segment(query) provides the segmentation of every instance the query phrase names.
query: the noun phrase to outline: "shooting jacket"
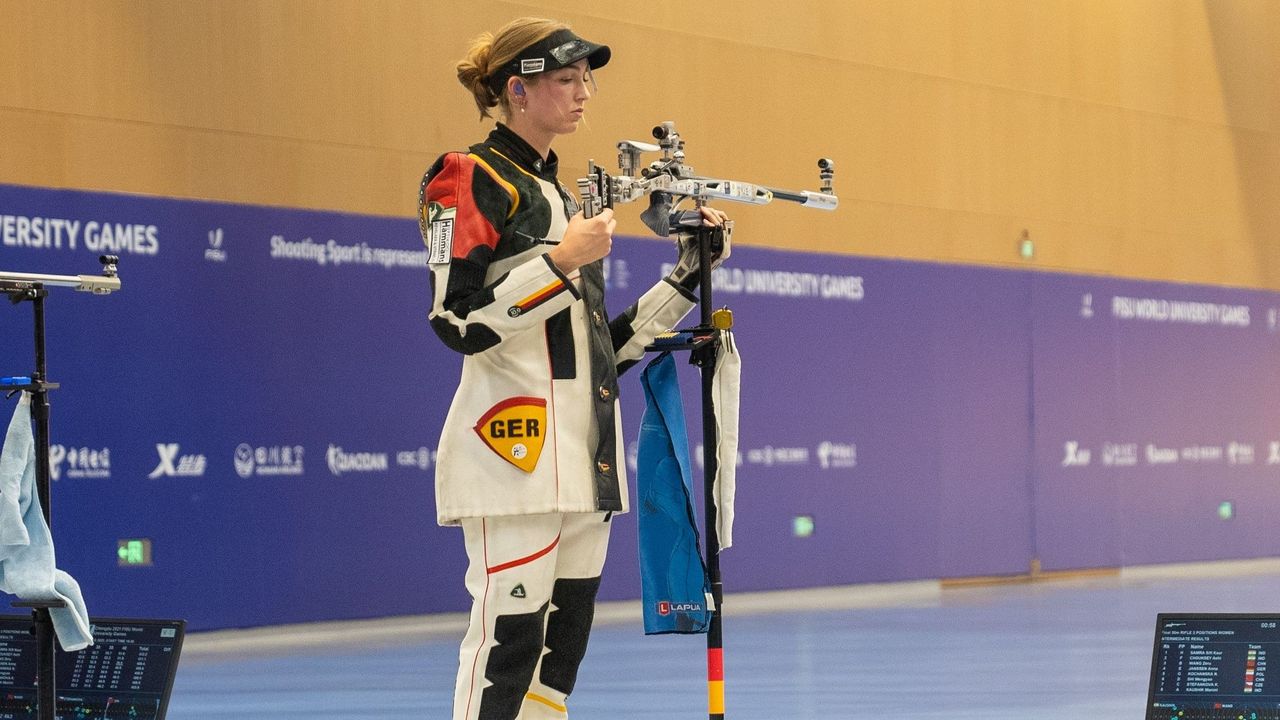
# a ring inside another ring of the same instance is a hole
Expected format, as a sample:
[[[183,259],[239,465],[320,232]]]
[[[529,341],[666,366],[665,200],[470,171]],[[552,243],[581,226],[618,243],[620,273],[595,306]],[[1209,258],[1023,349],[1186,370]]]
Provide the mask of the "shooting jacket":
[[[463,153],[446,153],[427,170],[420,193],[420,226],[428,249],[432,289],[431,327],[446,345],[464,355],[461,377],[442,431],[436,465],[436,517],[441,524],[456,524],[461,517],[602,511],[625,512],[628,507],[625,460],[618,406],[618,374],[639,360],[655,334],[672,327],[695,305],[693,295],[664,278],[621,314],[611,320],[605,311],[603,261],[596,261],[566,276],[545,255],[564,235],[569,219],[578,209],[575,199],[556,179],[557,159],[553,153],[546,159],[501,123],[486,140]]]

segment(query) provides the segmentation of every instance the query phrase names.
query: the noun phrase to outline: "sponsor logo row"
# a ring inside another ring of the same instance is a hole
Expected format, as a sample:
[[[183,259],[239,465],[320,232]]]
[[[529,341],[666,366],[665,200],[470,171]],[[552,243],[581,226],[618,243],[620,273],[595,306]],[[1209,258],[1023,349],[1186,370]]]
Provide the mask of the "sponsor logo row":
[[[383,473],[395,468],[407,468],[425,471],[434,464],[437,452],[427,447],[390,452],[353,450],[329,443],[322,459],[330,474],[336,477],[354,473]],[[302,476],[306,471],[308,456],[307,448],[301,445],[254,445],[242,442],[232,451],[231,466],[240,478],[284,476]],[[50,447],[50,475],[52,480],[109,479],[112,475],[113,452],[110,448],[72,447],[57,444]],[[205,453],[185,451],[180,443],[157,443],[155,447],[154,468],[146,475],[147,479],[204,477],[210,466],[208,457]]]
[[[1123,443],[1105,442],[1097,447],[1089,447],[1077,441],[1072,440],[1064,442],[1060,466],[1066,468],[1077,468],[1095,466],[1113,467],[1156,466],[1179,464],[1209,464],[1220,463],[1232,466],[1243,466],[1261,464],[1272,466],[1280,465],[1280,441],[1268,441],[1264,452],[1259,452],[1259,448],[1251,443],[1231,441],[1225,444],[1196,444],[1181,446],[1169,446],[1156,443],[1143,443],[1131,442]]]
[[[823,470],[853,469],[858,465],[858,449],[855,443],[824,441],[812,447],[763,446],[739,451],[737,466],[790,467],[814,465]],[[428,470],[436,463],[436,451],[427,447],[389,452],[351,449],[338,444],[328,444],[319,461],[334,477],[357,473],[384,473],[396,468]],[[298,476],[305,475],[309,463],[313,465],[317,462],[304,445],[256,445],[241,442],[231,453],[231,467],[240,478]],[[113,449],[105,447],[69,446],[58,444],[50,447],[50,472],[52,480],[107,479],[112,477]],[[154,465],[147,475],[147,479],[204,477],[212,465],[206,453],[189,451],[180,443],[156,443],[153,459]],[[632,442],[628,447],[628,463],[635,471],[637,446]],[[701,467],[703,447],[699,444],[695,451],[695,461]]]
[[[781,447],[767,446],[749,449],[745,453],[745,464],[769,466],[780,465],[807,465],[815,461],[820,469],[847,469],[856,467],[858,458],[856,443],[841,443],[829,441],[822,441],[812,449],[805,447]],[[739,464],[744,464],[741,458]]]
[[[765,446],[738,450],[736,466],[789,467],[816,465],[823,470],[853,469],[858,465],[858,449],[856,443],[837,442],[824,440],[815,446]],[[627,447],[629,469],[634,473],[637,468],[638,445],[633,441]],[[694,450],[694,461],[700,469],[703,465],[703,444],[698,444]]]
[[[1263,451],[1251,443],[1233,441],[1217,445],[1196,444],[1177,447],[1153,444],[1105,442],[1094,448],[1070,439],[1062,444],[1061,468],[1154,466],[1180,464],[1280,465],[1280,441],[1269,441]],[[857,444],[823,441],[813,448],[765,446],[738,452],[737,466],[804,466],[815,464],[821,469],[852,469],[858,465]],[[390,452],[354,450],[330,443],[323,455],[323,464],[334,477],[355,473],[383,473],[395,468],[429,469],[436,461],[436,452],[428,447]],[[305,475],[308,449],[301,445],[253,445],[241,442],[232,453],[232,467],[240,478]],[[50,447],[50,472],[52,480],[111,478],[113,453],[110,448],[70,447],[59,444]],[[208,457],[202,453],[184,452],[180,443],[159,443],[155,445],[155,465],[146,478],[203,477],[209,467]],[[638,448],[634,442],[628,445],[628,463],[634,472]],[[695,447],[695,462],[702,467],[703,445]]]

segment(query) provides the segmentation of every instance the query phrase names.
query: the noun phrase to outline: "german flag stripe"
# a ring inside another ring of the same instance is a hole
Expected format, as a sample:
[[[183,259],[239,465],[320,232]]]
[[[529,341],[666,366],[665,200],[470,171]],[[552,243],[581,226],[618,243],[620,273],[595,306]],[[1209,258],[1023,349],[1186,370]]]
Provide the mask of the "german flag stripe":
[[[708,648],[708,702],[709,714],[714,717],[716,716],[723,717],[725,703],[723,661],[723,650],[718,648]]]
[[[712,681],[721,681],[724,679],[723,668],[723,650],[718,648],[708,648],[708,679]]]
[[[709,714],[713,716],[723,716],[725,712],[725,702],[724,685],[723,681],[713,681],[708,683],[708,704]]]
[[[524,312],[545,302],[561,292],[565,291],[567,287],[562,280],[557,279],[556,281],[518,302],[515,306],[522,312]]]

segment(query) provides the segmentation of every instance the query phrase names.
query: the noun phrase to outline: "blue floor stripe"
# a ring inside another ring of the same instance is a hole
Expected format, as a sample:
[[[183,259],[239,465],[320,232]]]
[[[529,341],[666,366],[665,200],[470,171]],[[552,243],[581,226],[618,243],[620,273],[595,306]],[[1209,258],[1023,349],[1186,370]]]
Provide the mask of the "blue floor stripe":
[[[725,620],[726,719],[733,720],[779,720],[783,718],[849,718],[1025,720],[1030,717],[1142,720],[1156,613],[1164,611],[1227,612],[1280,612],[1280,573],[1211,577],[1097,578],[944,590],[936,603],[836,611],[826,610],[733,616],[731,597]],[[388,646],[365,647],[349,642],[272,657],[195,656],[181,668],[169,714],[171,720],[225,720],[449,718],[458,639],[451,635]],[[701,636],[642,636],[638,619],[632,623],[603,625],[595,631],[570,709],[575,718],[706,718],[705,645]]]

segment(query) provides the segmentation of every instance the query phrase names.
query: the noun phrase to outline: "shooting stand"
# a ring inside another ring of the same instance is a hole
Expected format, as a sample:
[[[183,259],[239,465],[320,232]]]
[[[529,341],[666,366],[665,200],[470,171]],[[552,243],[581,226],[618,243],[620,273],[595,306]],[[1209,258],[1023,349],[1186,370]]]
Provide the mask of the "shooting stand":
[[[699,209],[711,198],[751,204],[766,204],[776,199],[829,211],[839,206],[833,190],[834,161],[826,157],[818,160],[821,188],[818,192],[786,190],[720,178],[697,176],[685,162],[684,143],[670,120],[653,128],[652,134],[658,145],[627,140],[617,143],[620,176],[611,176],[589,160],[587,176],[577,181],[586,218],[602,209],[660,192],[675,197],[692,197]],[[732,329],[732,312],[712,310],[712,257],[721,249],[711,247],[720,229],[703,226],[697,212],[689,222],[678,229],[695,233],[699,251],[700,325],[673,333],[674,337],[647,346],[648,351],[690,350],[692,363],[701,370],[704,488],[704,561],[712,598],[711,617],[707,633],[709,720],[724,720],[722,624],[722,584],[718,555],[720,550],[715,499],[715,481],[718,470],[719,430],[715,413],[715,376],[723,332]],[[662,151],[662,158],[642,168],[640,162],[641,153]],[[663,231],[646,221],[660,235]]]
[[[120,288],[120,282],[116,275],[117,256],[103,256],[99,259],[103,266],[103,276],[66,276],[0,272],[0,292],[8,295],[12,305],[31,301],[34,315],[34,344],[35,370],[28,376],[0,377],[0,391],[9,394],[24,390],[31,393],[31,411],[35,437],[36,469],[35,483],[44,521],[51,528],[50,465],[50,407],[47,391],[59,388],[59,384],[46,381],[45,301],[49,287],[69,287],[96,294],[107,294]],[[56,638],[49,609],[66,607],[62,600],[15,601],[12,606],[31,609],[37,648],[37,698],[36,711],[38,720],[56,720]]]
[[[732,328],[732,314],[726,310],[712,312],[712,244],[718,232],[717,228],[697,225],[696,235],[699,251],[699,302],[700,320],[698,326],[679,332],[688,340],[681,344],[664,343],[647,347],[649,351],[689,350],[691,354],[690,363],[700,368],[701,382],[704,488],[704,560],[713,602],[707,633],[708,720],[724,720],[724,706],[722,611],[723,589],[719,561],[720,543],[717,530],[717,509],[715,501],[715,482],[718,471],[719,430],[715,412],[714,381],[722,332]]]

